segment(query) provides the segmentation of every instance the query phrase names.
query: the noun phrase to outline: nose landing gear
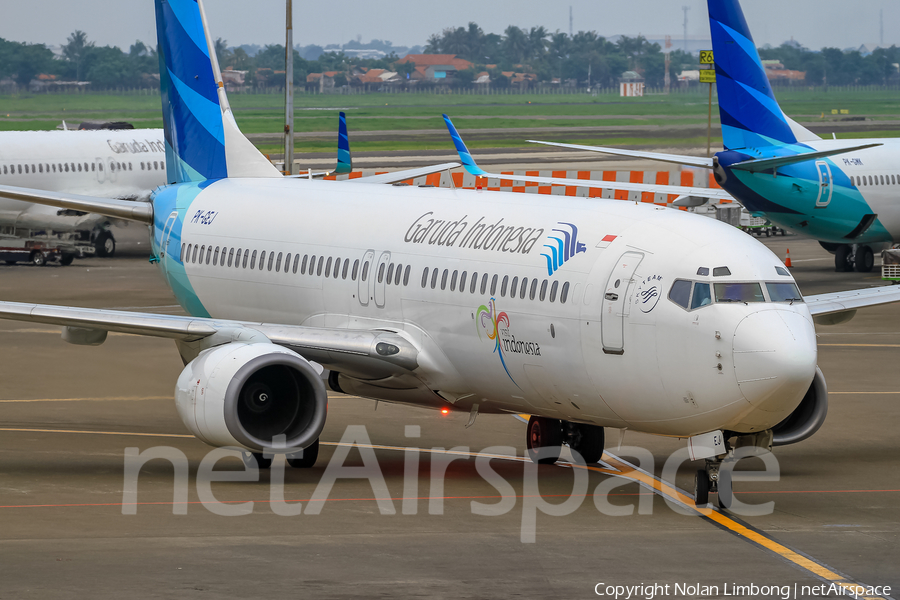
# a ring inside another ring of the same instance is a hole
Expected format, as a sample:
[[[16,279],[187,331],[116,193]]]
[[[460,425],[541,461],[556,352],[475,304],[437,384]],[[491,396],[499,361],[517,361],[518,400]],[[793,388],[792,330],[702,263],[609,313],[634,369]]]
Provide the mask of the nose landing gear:
[[[706,464],[705,469],[697,471],[695,475],[694,496],[695,494],[695,505],[700,506],[706,506],[709,502],[709,493],[719,493],[719,468],[722,460],[717,458],[715,459],[706,459]]]

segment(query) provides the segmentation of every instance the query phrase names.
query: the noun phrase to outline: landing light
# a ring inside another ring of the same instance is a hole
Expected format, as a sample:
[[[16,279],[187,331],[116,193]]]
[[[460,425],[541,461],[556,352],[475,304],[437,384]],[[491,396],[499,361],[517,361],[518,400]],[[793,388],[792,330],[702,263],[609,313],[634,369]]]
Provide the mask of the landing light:
[[[440,412],[441,412],[442,415],[446,415],[450,413],[450,410],[447,408],[442,408]]]

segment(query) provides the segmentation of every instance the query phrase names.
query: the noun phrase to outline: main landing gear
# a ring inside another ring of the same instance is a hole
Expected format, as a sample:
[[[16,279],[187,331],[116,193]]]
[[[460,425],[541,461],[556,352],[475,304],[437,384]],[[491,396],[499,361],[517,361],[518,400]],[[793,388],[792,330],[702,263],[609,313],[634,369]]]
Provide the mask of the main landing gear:
[[[602,456],[605,440],[604,429],[598,426],[576,423],[541,417],[532,416],[529,420],[527,428],[526,443],[529,457],[537,464],[554,464],[559,459],[563,444],[568,445],[574,452],[575,459],[588,464],[593,464],[599,461]]]
[[[297,456],[287,455],[287,463],[293,468],[312,468],[317,461],[319,449],[319,439],[317,438],[314,443],[305,449]],[[247,468],[256,468],[262,470],[266,470],[272,467],[273,455],[268,453],[254,453],[246,451],[241,454],[243,462]]]
[[[853,271],[867,273],[872,271],[874,264],[874,252],[869,245],[829,244],[819,242],[827,250],[834,253],[835,261],[835,272],[848,272]]]

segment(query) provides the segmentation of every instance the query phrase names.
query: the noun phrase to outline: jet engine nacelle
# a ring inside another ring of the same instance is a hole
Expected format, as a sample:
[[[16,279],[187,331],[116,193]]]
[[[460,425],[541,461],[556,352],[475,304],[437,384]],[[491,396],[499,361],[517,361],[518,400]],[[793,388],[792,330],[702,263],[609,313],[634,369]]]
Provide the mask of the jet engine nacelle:
[[[327,395],[323,382],[308,361],[291,350],[269,343],[229,343],[203,351],[185,367],[177,381],[175,395],[178,412],[188,429],[201,440],[215,447],[236,446],[257,452],[272,449],[274,436],[285,436],[284,446],[277,444],[277,449],[295,450],[308,447],[317,439],[325,424],[327,405]]]
[[[817,367],[814,379],[803,399],[796,409],[789,416],[772,428],[773,434],[773,445],[777,446],[797,443],[810,437],[820,428],[826,418],[828,405],[828,396],[826,382],[821,370]]]

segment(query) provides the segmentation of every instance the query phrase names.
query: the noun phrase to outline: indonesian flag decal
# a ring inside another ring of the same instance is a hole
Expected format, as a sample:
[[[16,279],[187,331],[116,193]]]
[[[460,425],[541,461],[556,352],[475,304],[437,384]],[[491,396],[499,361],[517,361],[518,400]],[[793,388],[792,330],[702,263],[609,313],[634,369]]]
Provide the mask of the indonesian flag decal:
[[[602,249],[608,247],[617,237],[616,235],[607,235],[598,243],[597,248]]]

